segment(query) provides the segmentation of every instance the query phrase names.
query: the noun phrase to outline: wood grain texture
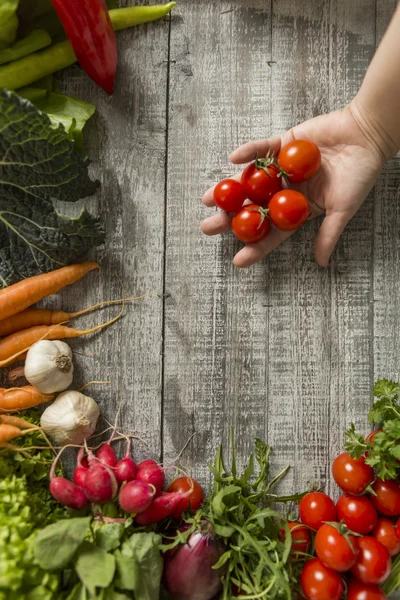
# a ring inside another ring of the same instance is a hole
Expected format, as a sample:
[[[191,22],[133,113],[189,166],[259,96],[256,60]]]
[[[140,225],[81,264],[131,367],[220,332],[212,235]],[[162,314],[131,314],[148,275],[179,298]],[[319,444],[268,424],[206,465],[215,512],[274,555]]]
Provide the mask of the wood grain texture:
[[[105,299],[121,297],[122,288],[125,296],[135,296],[150,292],[154,295],[127,307],[123,320],[84,343],[78,341],[74,346],[86,355],[78,358],[77,385],[92,380],[110,381],[111,385],[93,386],[89,392],[100,402],[103,416],[112,423],[120,407],[119,426],[126,433],[138,432],[148,445],[145,451],[160,457],[162,344],[162,304],[163,276],[165,149],[168,41],[169,21],[162,21],[118,33],[119,64],[115,93],[110,99],[100,90],[76,67],[64,76],[66,92],[94,103],[98,114],[88,126],[87,147],[93,162],[92,173],[102,183],[96,202],[106,222],[107,237],[105,247],[96,253],[103,270],[62,294],[62,306],[72,310]],[[84,317],[84,324],[94,325],[118,313],[118,306]],[[95,202],[88,200],[88,207],[93,208]]]
[[[186,2],[178,6],[182,21],[172,28],[168,148],[166,290],[171,296],[166,304],[165,323],[165,360],[164,433],[166,461],[176,455],[184,439],[197,432],[185,456],[185,461],[205,481],[208,477],[207,463],[212,457],[220,440],[227,441],[230,425],[234,426],[239,458],[247,457],[253,435],[264,435],[266,418],[266,398],[267,358],[266,353],[268,299],[265,295],[265,270],[263,264],[243,273],[234,268],[231,261],[238,246],[231,235],[209,239],[200,234],[199,221],[209,212],[200,204],[201,196],[207,186],[234,172],[227,155],[239,143],[270,129],[271,71],[269,67],[271,22],[269,4],[262,0],[242,2]]]
[[[331,314],[330,409],[327,433],[329,437],[330,462],[342,447],[345,430],[354,422],[360,431],[369,431],[367,416],[372,401],[373,371],[373,350],[371,333],[373,324],[372,293],[373,265],[373,198],[371,194],[344,232],[330,267],[331,291]],[[338,0],[330,8],[330,56],[329,91],[331,108],[342,108],[354,97],[360,86],[375,49],[375,0],[348,3]],[[331,480],[329,488],[337,494],[338,490]]]
[[[375,0],[347,3],[341,0],[323,2],[284,0],[268,3],[249,0],[242,2],[187,2],[178,8],[182,20],[172,29],[168,150],[166,288],[172,297],[166,302],[165,323],[164,438],[165,458],[174,457],[185,439],[197,432],[185,459],[200,477],[206,477],[206,464],[220,439],[226,440],[230,424],[234,426],[240,458],[247,456],[254,435],[263,435],[274,447],[276,469],[290,463],[297,468],[287,477],[282,489],[302,488],[309,478],[330,484],[330,462],[341,447],[345,428],[352,422],[367,428],[366,414],[370,405],[373,379],[372,307],[373,203],[369,200],[346,231],[329,268],[323,271],[314,262],[312,250],[317,222],[306,227],[264,262],[243,273],[231,267],[231,260],[238,246],[229,234],[217,239],[201,238],[197,222],[208,213],[199,203],[204,188],[233,172],[226,155],[239,143],[276,134],[312,116],[347,105],[357,91],[375,49]],[[267,60],[277,61],[270,70],[266,65]]]
[[[399,187],[400,171],[400,158],[398,154],[387,166],[375,190],[374,209],[375,224],[374,231],[374,329],[373,333],[375,362],[374,367],[375,377],[382,376],[395,379],[400,376],[400,363],[399,359],[400,339],[398,324],[400,320],[400,243],[400,191]],[[377,0],[376,38],[378,43],[383,35],[395,10],[397,4],[396,0]]]

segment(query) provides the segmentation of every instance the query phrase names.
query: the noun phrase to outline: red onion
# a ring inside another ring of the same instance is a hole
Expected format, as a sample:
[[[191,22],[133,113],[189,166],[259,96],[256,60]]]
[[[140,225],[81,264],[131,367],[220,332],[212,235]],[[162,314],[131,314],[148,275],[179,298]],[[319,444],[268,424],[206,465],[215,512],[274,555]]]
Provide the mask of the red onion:
[[[224,567],[217,570],[212,569],[226,550],[225,545],[217,538],[213,532],[203,535],[199,530],[191,534],[186,544],[166,553],[164,567],[164,586],[174,600],[211,600],[222,588],[221,578],[225,571]]]

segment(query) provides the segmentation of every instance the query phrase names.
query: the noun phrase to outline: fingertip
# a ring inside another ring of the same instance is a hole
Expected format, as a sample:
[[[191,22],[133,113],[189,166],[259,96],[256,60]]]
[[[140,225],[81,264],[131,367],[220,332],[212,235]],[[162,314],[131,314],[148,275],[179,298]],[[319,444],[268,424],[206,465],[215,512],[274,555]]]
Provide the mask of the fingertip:
[[[233,263],[237,268],[243,269],[251,267],[263,258],[265,254],[258,244],[248,244],[238,252],[234,258]]]
[[[200,226],[202,231],[205,235],[212,236],[227,232],[231,229],[231,218],[227,213],[219,212],[211,216],[202,221]]]
[[[203,204],[207,206],[207,207],[211,207],[215,206],[214,195],[214,187],[211,187],[203,194],[202,199]]]
[[[322,267],[328,267],[330,259],[339,239],[349,220],[351,215],[343,213],[332,213],[324,218],[316,237],[314,247],[314,254],[316,262]]]

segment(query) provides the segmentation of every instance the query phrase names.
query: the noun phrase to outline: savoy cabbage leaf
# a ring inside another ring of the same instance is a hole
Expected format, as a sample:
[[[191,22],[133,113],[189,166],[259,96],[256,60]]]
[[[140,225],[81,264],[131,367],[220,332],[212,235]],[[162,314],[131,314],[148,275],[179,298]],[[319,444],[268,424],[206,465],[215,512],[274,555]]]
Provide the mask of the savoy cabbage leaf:
[[[80,199],[94,194],[98,185],[89,178],[88,163],[79,156],[69,135],[61,124],[55,129],[47,114],[40,111],[29,102],[2,88],[0,92],[0,287],[4,287],[21,279],[52,270],[76,261],[91,247],[104,243],[104,229],[99,219],[91,215],[84,209],[77,218],[70,218],[61,214],[54,206],[53,201],[75,202]]]

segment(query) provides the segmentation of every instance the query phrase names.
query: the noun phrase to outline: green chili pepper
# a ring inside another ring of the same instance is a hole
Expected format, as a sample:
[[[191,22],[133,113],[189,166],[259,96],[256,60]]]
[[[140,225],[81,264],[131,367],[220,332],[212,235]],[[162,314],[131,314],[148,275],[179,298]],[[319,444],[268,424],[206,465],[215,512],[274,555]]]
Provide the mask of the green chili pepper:
[[[0,87],[12,90],[29,85],[39,79],[72,65],[76,62],[76,57],[70,43],[66,40],[19,59],[0,67]],[[145,6],[137,6],[111,10],[109,12],[114,29],[118,30],[157,20],[167,15],[177,2],[170,2],[164,5]]]
[[[142,6],[130,7],[111,10],[109,12],[112,23],[115,30],[119,30],[153,21],[158,20],[166,16],[176,4],[176,2],[170,2],[164,5]]]

